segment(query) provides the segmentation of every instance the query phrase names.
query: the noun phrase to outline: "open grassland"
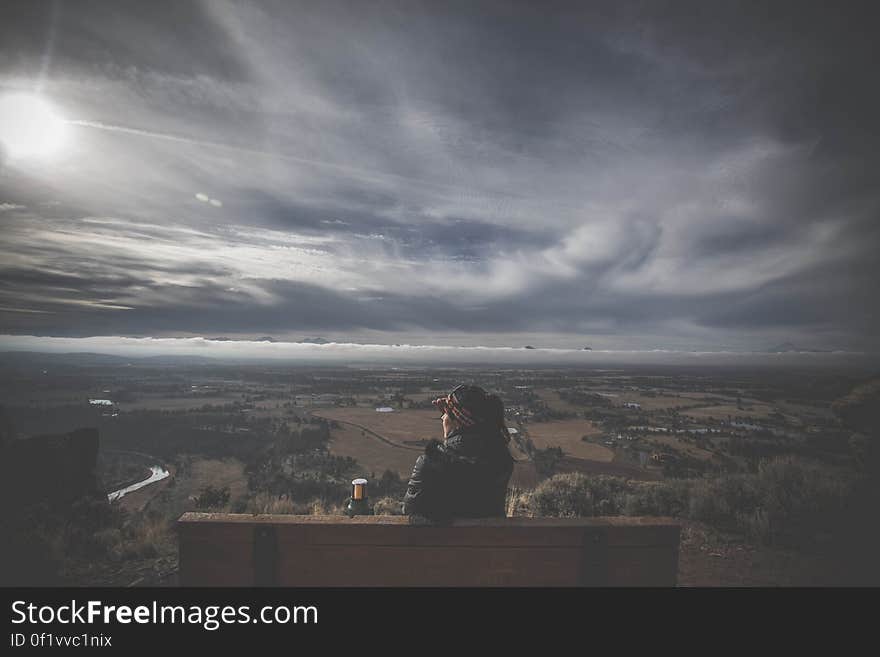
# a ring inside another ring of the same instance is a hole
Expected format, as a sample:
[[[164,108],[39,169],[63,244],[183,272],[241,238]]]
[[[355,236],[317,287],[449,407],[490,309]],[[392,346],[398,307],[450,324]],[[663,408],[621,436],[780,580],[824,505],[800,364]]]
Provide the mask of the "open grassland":
[[[342,421],[368,429],[392,442],[405,446],[405,441],[435,438],[442,439],[442,428],[438,412],[434,410],[396,410],[386,413],[376,412],[375,407],[339,407],[316,409],[311,413],[315,416]]]
[[[728,416],[737,417],[768,418],[775,412],[775,408],[768,404],[760,402],[749,403],[743,402],[743,408],[738,408],[735,402],[728,404],[709,406],[685,410],[680,414],[698,419],[711,418],[719,420],[726,420]]]
[[[534,389],[534,393],[553,410],[568,412],[582,413],[585,407],[576,405],[562,399],[557,391],[549,388]]]
[[[391,445],[381,441],[369,433],[348,424],[344,424],[331,430],[329,448],[332,455],[345,456],[356,459],[363,470],[363,475],[368,476],[372,473],[379,477],[385,470],[391,470],[398,473],[403,478],[408,478],[415,462],[423,450],[416,448],[405,448]]]
[[[557,420],[548,422],[532,423],[525,426],[528,434],[536,448],[560,447],[565,454],[578,458],[610,463],[614,455],[613,451],[601,445],[581,440],[583,436],[599,436],[601,432],[592,422],[585,420]]]
[[[209,485],[219,488],[230,487],[230,499],[233,500],[247,493],[247,477],[244,471],[244,465],[240,460],[233,458],[221,459],[195,459],[190,467],[189,484],[194,489],[196,494],[202,489]]]
[[[701,400],[668,395],[661,395],[653,396],[636,392],[618,391],[618,397],[612,399],[613,406],[619,406],[626,402],[638,403],[643,410],[649,411],[670,409],[682,406],[690,406],[701,402]]]
[[[583,459],[566,456],[555,465],[555,473],[579,473],[587,475],[607,475],[642,481],[655,481],[663,478],[662,472],[658,468],[649,467],[643,468],[637,465],[616,462],[614,463]]]
[[[806,404],[782,401],[776,404],[777,408],[787,417],[792,415],[802,422],[818,421],[828,421],[833,420],[834,415],[829,404],[824,406],[818,405],[813,406]]]
[[[208,397],[184,396],[175,396],[171,397],[154,395],[142,395],[134,402],[119,402],[117,405],[121,411],[144,410],[183,410],[200,408],[206,405],[222,405],[241,401],[241,397],[237,395]]]
[[[653,434],[646,440],[655,443],[675,449],[689,456],[700,460],[709,461],[714,458],[713,453],[707,450],[698,447],[674,436],[666,436]]]

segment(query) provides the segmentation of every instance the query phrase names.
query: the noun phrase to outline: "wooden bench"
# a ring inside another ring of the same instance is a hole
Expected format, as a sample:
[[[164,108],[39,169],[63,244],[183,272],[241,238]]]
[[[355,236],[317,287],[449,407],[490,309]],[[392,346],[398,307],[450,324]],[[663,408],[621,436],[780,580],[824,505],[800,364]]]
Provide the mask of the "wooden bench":
[[[447,526],[423,526],[400,516],[315,516],[185,513],[178,521],[179,551],[179,583],[183,586],[401,587],[410,586],[676,586],[680,525],[668,518],[605,517],[601,518],[510,518],[458,520]]]

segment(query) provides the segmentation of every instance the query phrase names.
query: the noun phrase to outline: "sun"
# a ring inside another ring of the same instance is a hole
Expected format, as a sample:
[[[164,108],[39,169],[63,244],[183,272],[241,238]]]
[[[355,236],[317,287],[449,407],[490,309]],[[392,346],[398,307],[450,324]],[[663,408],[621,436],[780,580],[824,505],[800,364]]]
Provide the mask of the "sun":
[[[50,103],[40,96],[24,93],[17,93],[0,96],[0,142],[11,159],[28,158],[41,158],[50,157],[58,153],[66,141],[68,127],[65,121],[57,115]]]

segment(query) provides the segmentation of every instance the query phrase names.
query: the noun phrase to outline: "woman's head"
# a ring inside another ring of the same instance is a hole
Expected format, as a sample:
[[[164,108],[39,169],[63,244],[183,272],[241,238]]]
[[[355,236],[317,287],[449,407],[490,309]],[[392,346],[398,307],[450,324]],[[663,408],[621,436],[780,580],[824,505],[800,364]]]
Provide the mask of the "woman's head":
[[[455,429],[467,429],[472,427],[491,432],[497,432],[501,434],[506,443],[509,437],[504,421],[504,409],[502,400],[496,395],[488,393],[480,387],[463,385],[457,387],[445,397],[434,400],[434,405],[443,412],[443,422],[444,436],[448,437]]]

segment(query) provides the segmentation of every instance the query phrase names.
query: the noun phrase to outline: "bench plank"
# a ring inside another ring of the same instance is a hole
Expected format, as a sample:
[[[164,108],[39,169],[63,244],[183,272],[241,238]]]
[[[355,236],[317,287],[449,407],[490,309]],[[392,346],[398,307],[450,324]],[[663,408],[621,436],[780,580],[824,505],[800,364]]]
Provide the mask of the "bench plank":
[[[286,586],[576,586],[629,585],[669,586],[676,584],[680,527],[676,521],[664,518],[510,518],[457,520],[447,526],[423,526],[399,516],[306,516],[185,513],[178,522],[180,549],[180,583],[187,586],[243,586],[272,584]]]

